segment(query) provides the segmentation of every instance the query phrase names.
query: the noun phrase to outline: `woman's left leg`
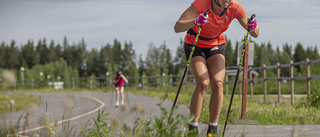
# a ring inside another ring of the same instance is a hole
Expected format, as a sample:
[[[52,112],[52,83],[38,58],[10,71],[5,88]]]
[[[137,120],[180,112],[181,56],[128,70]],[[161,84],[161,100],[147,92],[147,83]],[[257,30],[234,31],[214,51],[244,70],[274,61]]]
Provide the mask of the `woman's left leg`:
[[[207,64],[209,72],[211,85],[211,92],[212,90],[209,106],[209,122],[216,123],[218,123],[218,121],[221,109],[223,102],[223,83],[225,75],[225,59],[224,55],[220,54],[217,54],[212,56],[207,59]]]
[[[123,90],[124,92],[124,86],[121,86],[120,89],[121,101],[121,105],[124,105],[124,95]]]

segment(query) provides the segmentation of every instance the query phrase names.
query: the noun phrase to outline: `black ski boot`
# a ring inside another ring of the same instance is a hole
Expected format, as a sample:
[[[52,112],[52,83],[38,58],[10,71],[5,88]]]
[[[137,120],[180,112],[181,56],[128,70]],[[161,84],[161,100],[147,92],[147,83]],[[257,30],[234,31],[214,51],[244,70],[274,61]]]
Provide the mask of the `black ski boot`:
[[[190,125],[188,127],[188,137],[198,137],[198,126],[194,126]]]
[[[219,137],[218,129],[217,126],[214,126],[208,125],[207,136],[208,137]]]

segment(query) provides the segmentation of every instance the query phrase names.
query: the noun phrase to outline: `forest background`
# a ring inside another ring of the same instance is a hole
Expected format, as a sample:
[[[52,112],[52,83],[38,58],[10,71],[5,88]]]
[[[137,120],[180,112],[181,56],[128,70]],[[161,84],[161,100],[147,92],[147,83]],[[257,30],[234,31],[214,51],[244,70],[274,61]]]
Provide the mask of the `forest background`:
[[[105,77],[107,72],[112,77],[117,70],[121,70],[125,75],[130,77],[149,76],[160,76],[164,74],[169,75],[182,75],[186,62],[183,46],[183,40],[181,39],[175,54],[171,52],[165,43],[158,45],[151,43],[147,46],[148,51],[144,59],[142,55],[137,55],[131,41],[122,43],[116,39],[112,43],[108,43],[99,49],[95,48],[88,50],[86,42],[82,39],[77,43],[69,44],[67,37],[64,37],[62,44],[56,43],[52,40],[48,43],[46,38],[41,39],[36,42],[30,40],[25,44],[19,45],[13,40],[9,43],[2,42],[0,45],[0,72],[3,70],[14,70],[17,80],[20,80],[20,68],[24,68],[24,80],[41,79],[39,73],[42,72],[44,77],[49,75],[52,78],[59,78],[64,79],[84,77],[94,76],[99,77]],[[267,65],[276,65],[276,63],[287,64],[291,61],[296,62],[305,61],[307,57],[311,60],[319,59],[319,55],[317,46],[305,46],[300,43],[293,45],[285,43],[280,47],[273,49],[270,42],[258,44],[254,42],[254,65],[251,67],[260,67],[264,64]],[[231,40],[227,38],[226,51],[225,49],[226,67],[237,66],[237,54],[238,44],[232,45]],[[305,74],[305,71],[299,66],[295,66],[295,75]],[[315,69],[318,67],[313,67],[311,76],[315,74],[320,74],[320,69]],[[289,77],[289,71],[281,73]],[[268,73],[268,75],[276,75],[276,70],[272,73]],[[0,77],[3,75],[1,72]]]

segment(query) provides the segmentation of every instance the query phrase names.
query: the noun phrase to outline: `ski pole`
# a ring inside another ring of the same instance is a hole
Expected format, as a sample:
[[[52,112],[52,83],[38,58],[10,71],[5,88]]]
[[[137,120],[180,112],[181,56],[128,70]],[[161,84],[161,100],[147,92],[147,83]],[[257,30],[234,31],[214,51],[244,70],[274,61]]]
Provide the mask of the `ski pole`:
[[[112,90],[111,103],[111,107],[112,107],[114,95],[114,91]]]
[[[128,91],[126,91],[127,95],[127,100],[129,106],[129,102]],[[125,88],[127,84],[125,84],[124,86]]]
[[[245,47],[246,47],[249,35],[250,29],[248,29],[247,32],[244,43],[242,53],[240,58],[239,65],[237,69],[237,72],[235,80],[233,89],[229,105],[228,109],[227,116],[224,127],[223,134],[222,136],[224,137],[225,131],[227,124],[229,115],[231,108],[233,98],[235,90],[236,87],[239,74],[239,72],[240,72],[243,60],[245,51]],[[250,17],[249,22],[254,19],[256,15],[254,14]]]
[[[174,108],[178,98],[180,90],[182,85],[187,71],[191,60],[193,54],[195,49],[196,44],[200,35],[201,29],[202,29],[202,25],[200,25],[198,32],[195,39],[194,43],[192,47],[192,51],[190,53],[186,66],[184,70],[184,72],[181,80],[180,83],[175,99],[172,107],[170,113],[168,120],[169,122],[173,113]],[[203,15],[205,16],[212,11],[210,9],[206,11]]]

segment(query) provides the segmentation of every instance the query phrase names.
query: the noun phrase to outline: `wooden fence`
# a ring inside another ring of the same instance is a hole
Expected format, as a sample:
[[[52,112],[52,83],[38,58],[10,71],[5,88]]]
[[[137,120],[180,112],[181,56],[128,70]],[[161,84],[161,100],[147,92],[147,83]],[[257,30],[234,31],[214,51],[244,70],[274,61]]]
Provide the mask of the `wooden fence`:
[[[281,81],[290,81],[291,105],[292,104],[294,104],[294,94],[295,96],[294,87],[294,81],[297,80],[304,80],[306,81],[306,85],[307,97],[310,97],[311,93],[311,86],[310,81],[316,79],[320,79],[320,75],[312,76],[310,76],[310,64],[320,63],[320,59],[316,60],[311,60],[311,61],[307,58],[305,62],[296,62],[290,61],[290,63],[288,64],[283,64],[277,63],[277,65],[270,66],[266,66],[264,63],[262,67],[249,68],[248,73],[249,71],[249,78],[248,82],[250,89],[250,96],[252,100],[253,94],[253,86],[254,82],[259,82],[257,81],[263,82],[264,102],[268,101],[267,100],[267,81],[276,81],[277,85],[278,98],[278,102],[281,102]],[[300,65],[305,65],[306,69],[306,75],[300,77],[294,76],[294,67],[297,66],[302,66]],[[267,75],[267,70],[271,70],[272,69],[276,69],[277,75],[275,78],[268,78]],[[262,77],[254,79],[252,77],[252,71],[256,71],[258,70],[262,70]],[[289,68],[290,72],[290,76],[289,77],[285,77],[281,76],[281,69],[283,69],[284,68]],[[228,87],[228,83],[234,83],[234,81],[229,81],[226,79],[225,83],[226,87]],[[228,92],[228,88],[225,88],[226,92],[226,95]],[[237,84],[241,87],[243,83],[241,84]],[[237,83],[241,83],[242,81],[241,80]],[[241,92],[241,91],[239,91],[239,96]],[[239,90],[243,89],[239,88]],[[320,86],[320,81],[319,84]]]
[[[320,59],[314,60],[309,61],[308,57],[304,62],[294,62],[292,61],[288,64],[283,64],[277,63],[277,65],[269,66],[264,65],[261,67],[249,68],[249,77],[248,84],[250,88],[250,95],[252,99],[253,93],[253,84],[258,81],[263,82],[264,101],[266,102],[267,88],[267,81],[276,81],[277,85],[278,93],[278,102],[282,101],[281,100],[281,81],[285,80],[290,81],[291,99],[291,104],[294,104],[294,80],[305,80],[306,82],[307,96],[309,97],[311,93],[310,81],[316,79],[320,79],[320,75],[314,76],[310,76],[310,64],[320,63]],[[52,88],[57,86],[59,88],[87,88],[93,90],[96,88],[102,88],[109,87],[113,86],[111,77],[87,77],[83,78],[59,79],[32,80],[16,81],[13,84],[6,87],[7,88],[15,90],[17,89],[30,89],[32,90],[36,88]],[[129,82],[129,86],[136,86],[140,88],[151,86],[156,86],[158,89],[164,86],[168,86],[172,87],[180,84],[181,75],[162,75],[160,76],[151,76],[135,77],[131,77],[127,76]],[[294,76],[294,66],[306,66],[306,75],[302,77],[298,77]],[[185,80],[184,85],[195,85],[194,80],[192,75],[188,74]],[[234,74],[234,72],[227,71],[225,81],[225,86],[228,87],[229,83],[234,83],[234,80],[229,80],[230,75]],[[269,69],[276,69],[277,77],[273,78],[268,78],[266,74]],[[290,69],[290,76],[288,77],[281,76],[281,69],[288,68]],[[251,73],[255,71],[261,71],[260,77],[256,78],[253,78]],[[238,80],[239,91],[239,95],[241,92],[242,80]],[[228,67],[225,69],[231,69],[236,67]],[[226,94],[228,94],[228,88],[225,89]],[[0,89],[4,89],[1,83]]]

